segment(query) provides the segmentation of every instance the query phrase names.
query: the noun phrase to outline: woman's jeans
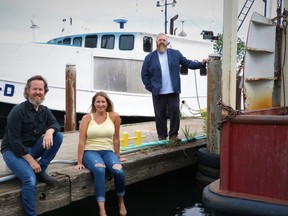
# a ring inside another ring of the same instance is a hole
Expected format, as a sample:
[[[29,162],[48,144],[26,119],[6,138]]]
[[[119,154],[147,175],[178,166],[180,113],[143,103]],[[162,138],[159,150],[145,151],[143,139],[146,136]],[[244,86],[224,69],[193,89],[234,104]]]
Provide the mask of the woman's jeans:
[[[22,192],[21,190],[22,203],[24,210],[24,216],[37,216],[36,207],[36,190],[37,188],[36,183],[37,183],[35,174],[33,170],[27,161],[21,157],[16,157],[12,151],[7,150],[3,152],[3,158],[6,164],[11,171],[21,180],[22,184]],[[44,149],[42,145],[43,137],[39,138],[36,143],[32,146],[27,148],[29,153],[35,159],[41,158],[38,162],[41,167],[42,171],[40,172],[45,172],[49,164],[53,159],[58,151],[61,145],[63,140],[63,136],[61,132],[56,132],[53,136],[53,146],[49,149]]]
[[[105,202],[105,194],[106,182],[105,175],[106,177],[105,171],[106,167],[110,172],[114,179],[115,190],[118,197],[120,196],[124,196],[125,192],[125,175],[121,164],[117,156],[113,151],[107,150],[98,151],[86,150],[84,152],[83,163],[87,169],[88,169],[93,173],[94,177],[94,190],[96,197],[96,201]]]

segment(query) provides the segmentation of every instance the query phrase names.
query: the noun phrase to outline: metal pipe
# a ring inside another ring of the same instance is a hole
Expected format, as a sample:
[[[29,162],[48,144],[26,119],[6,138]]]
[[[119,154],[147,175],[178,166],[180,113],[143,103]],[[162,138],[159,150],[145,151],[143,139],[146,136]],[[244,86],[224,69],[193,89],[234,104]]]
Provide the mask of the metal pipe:
[[[156,140],[158,141],[147,142],[137,146],[133,145],[131,145],[127,147],[120,149],[125,152],[121,152],[121,154],[125,154],[127,152],[131,153],[130,152],[130,150],[140,150],[151,147],[156,146],[167,145],[171,142],[168,140],[158,140],[160,141]],[[185,138],[181,139],[181,144],[183,144],[194,141],[195,140],[205,139],[206,137],[206,135],[202,135],[200,136],[196,136],[192,138],[186,139],[188,138]]]
[[[68,164],[75,165],[77,164],[77,160],[53,160],[49,163],[51,164],[55,164],[57,163]],[[0,183],[16,178],[16,175],[14,174],[12,174],[7,176],[1,177],[0,178]]]

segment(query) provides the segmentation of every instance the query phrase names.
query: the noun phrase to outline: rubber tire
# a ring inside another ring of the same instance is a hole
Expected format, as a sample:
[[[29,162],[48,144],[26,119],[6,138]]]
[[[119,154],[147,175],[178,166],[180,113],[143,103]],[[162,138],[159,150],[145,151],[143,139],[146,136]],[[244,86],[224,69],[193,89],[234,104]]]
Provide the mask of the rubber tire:
[[[206,166],[215,168],[220,169],[220,157],[219,155],[214,153],[210,153],[208,149],[205,147],[203,147],[198,149],[197,154],[199,164],[205,165]]]
[[[216,180],[216,179],[220,178],[220,169],[216,168],[209,167],[202,164],[198,164],[198,171],[202,174],[210,178],[212,178]]]
[[[216,179],[208,177],[204,175],[199,172],[197,172],[196,177],[197,180],[202,183],[206,185],[207,185],[215,181]]]

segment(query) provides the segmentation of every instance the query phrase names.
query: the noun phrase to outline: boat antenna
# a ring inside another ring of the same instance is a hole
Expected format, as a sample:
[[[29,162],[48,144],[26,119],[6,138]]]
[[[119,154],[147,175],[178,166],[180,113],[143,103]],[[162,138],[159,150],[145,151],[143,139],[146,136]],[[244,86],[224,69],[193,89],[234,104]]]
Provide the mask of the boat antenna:
[[[120,17],[122,18],[114,19],[113,21],[120,24],[120,29],[124,29],[124,24],[128,22],[128,20],[124,17]]]
[[[39,27],[37,24],[36,20],[35,15],[33,15],[33,19],[31,20],[31,24],[33,24],[29,27],[32,29],[33,38],[33,42],[36,42],[36,31]]]

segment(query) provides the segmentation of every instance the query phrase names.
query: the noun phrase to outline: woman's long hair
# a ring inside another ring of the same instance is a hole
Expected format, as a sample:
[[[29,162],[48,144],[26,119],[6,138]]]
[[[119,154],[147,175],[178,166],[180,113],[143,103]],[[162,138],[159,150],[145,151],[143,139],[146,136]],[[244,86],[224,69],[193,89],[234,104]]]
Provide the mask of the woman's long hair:
[[[107,102],[108,105],[106,109],[107,112],[112,112],[114,111],[114,107],[113,103],[106,93],[102,91],[98,92],[92,97],[92,103],[90,107],[91,108],[91,112],[94,113],[96,112],[96,109],[94,105],[96,98],[96,97],[101,96],[105,98]]]

